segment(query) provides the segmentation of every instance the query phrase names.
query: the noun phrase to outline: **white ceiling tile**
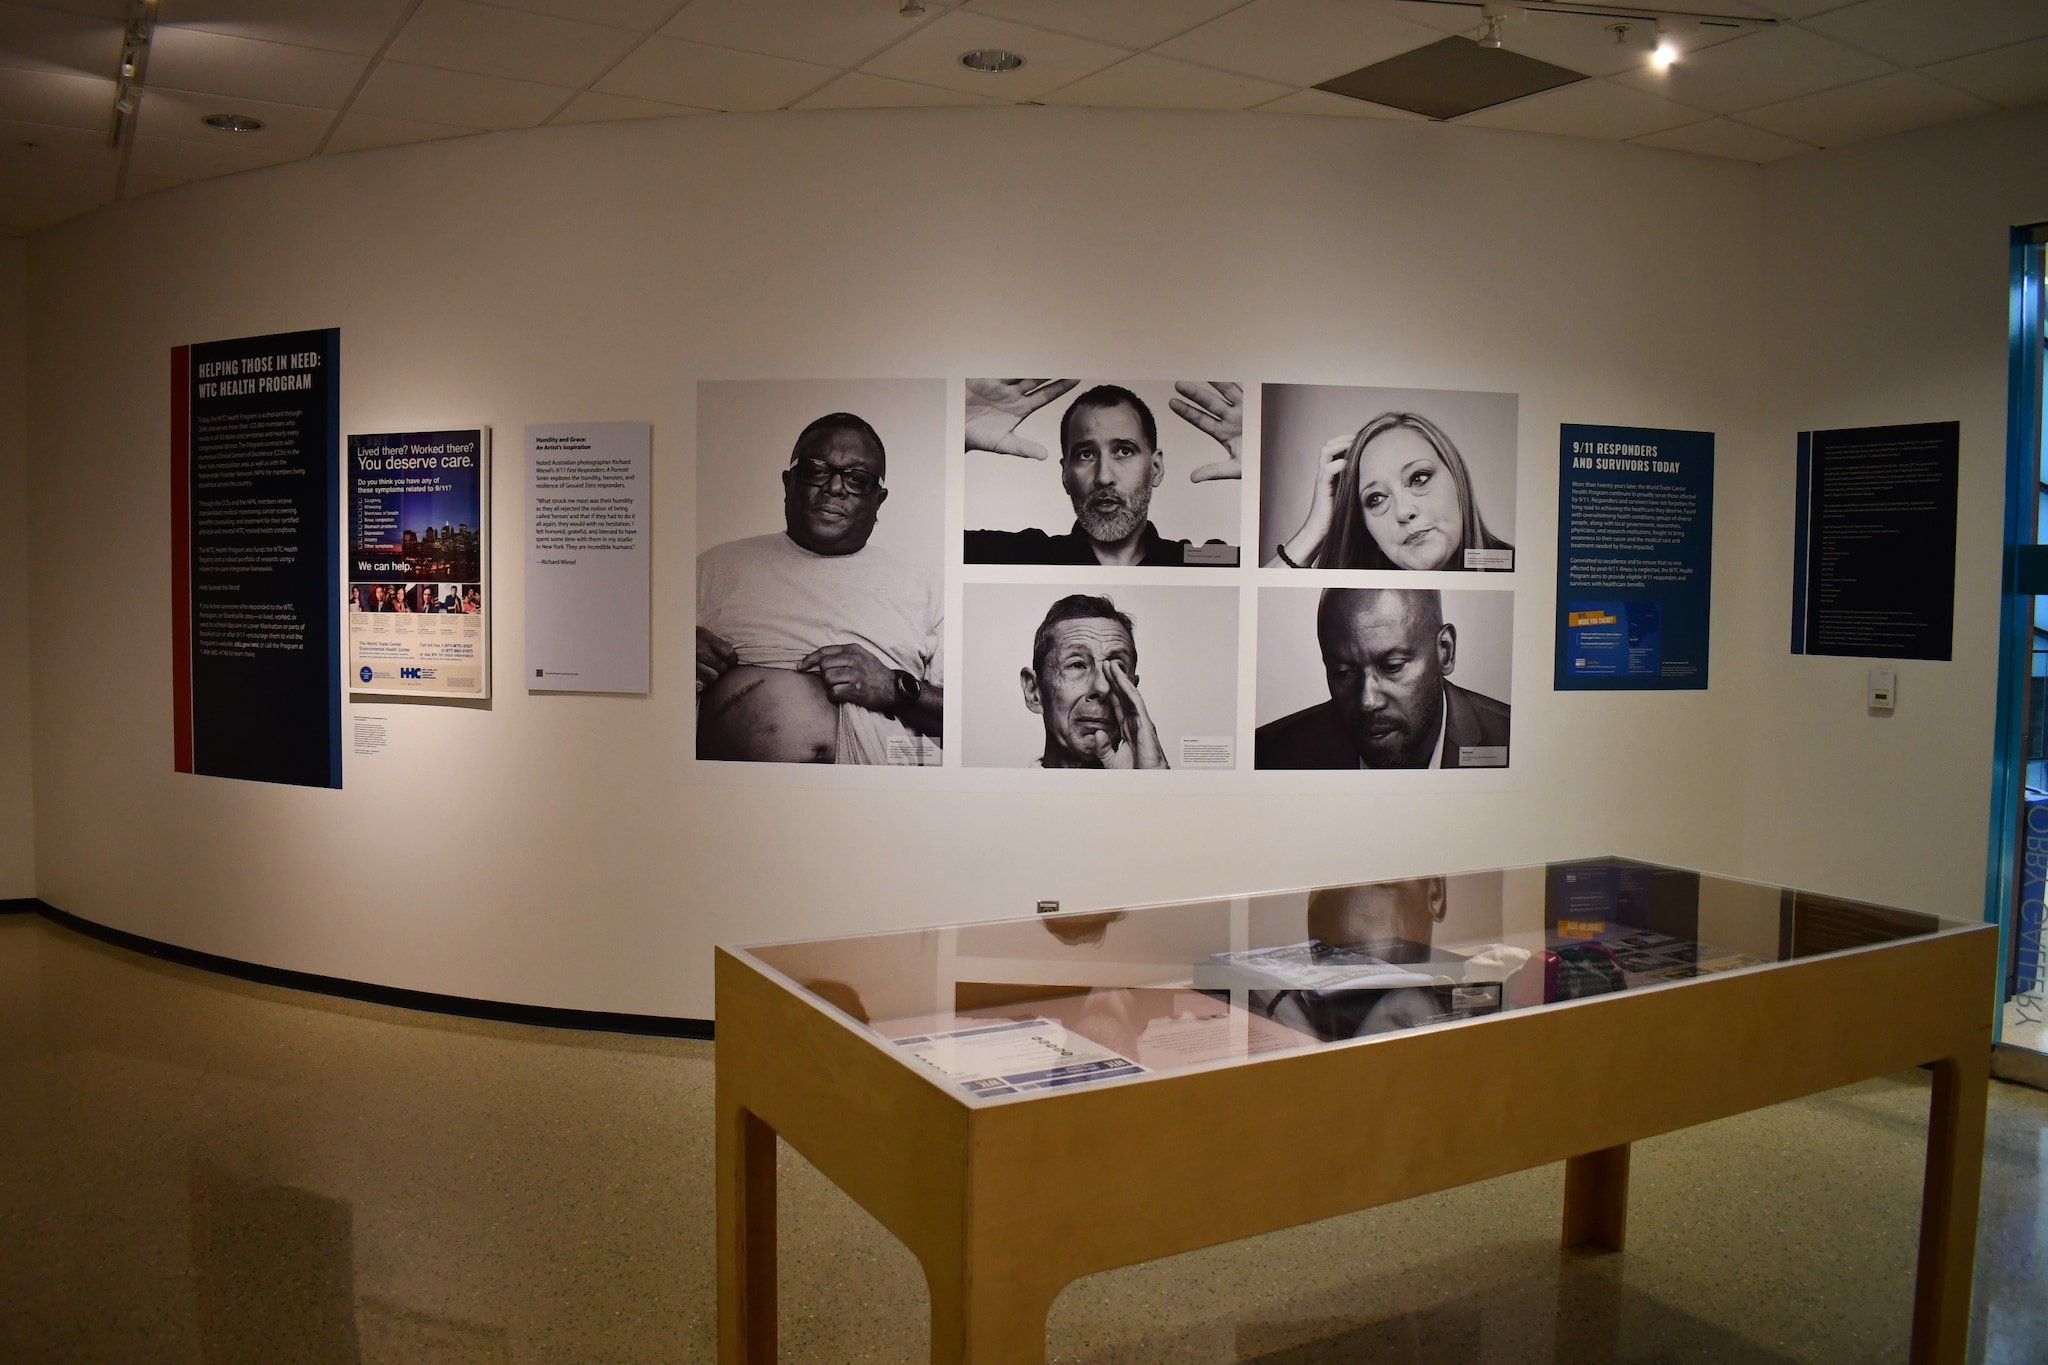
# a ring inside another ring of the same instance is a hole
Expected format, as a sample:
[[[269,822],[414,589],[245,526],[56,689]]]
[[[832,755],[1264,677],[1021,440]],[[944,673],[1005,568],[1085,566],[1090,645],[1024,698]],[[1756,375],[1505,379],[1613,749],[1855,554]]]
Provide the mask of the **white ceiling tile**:
[[[1793,20],[1801,20],[1831,10],[1844,8],[1856,0],[1760,0],[1759,7],[1776,16]]]
[[[258,101],[235,99],[164,89],[151,85],[142,98],[137,121],[137,136],[180,139],[310,155],[318,147],[337,117],[334,111]],[[217,112],[253,116],[265,125],[259,130],[237,133],[208,128],[199,120]]]
[[[53,73],[112,77],[120,60],[123,26],[119,21],[14,3],[0,3],[0,67]]]
[[[504,129],[536,126],[568,101],[570,89],[472,73],[448,71],[387,60],[377,64],[350,111],[409,121],[447,124],[469,128]]]
[[[835,67],[854,66],[944,15],[941,4],[931,3],[922,17],[901,15],[892,0],[693,0],[660,31],[665,36]]]
[[[1921,73],[2007,107],[2019,107],[2048,100],[2048,38],[2041,38],[1922,68]]]
[[[1648,13],[1656,10],[1697,11],[1721,17],[1766,20],[1788,17],[1785,12],[1788,3],[1794,7],[1804,3],[1809,13],[1832,7],[1838,7],[1854,0],[1716,0],[1713,4],[1699,5],[1667,4],[1652,5]]]
[[[599,91],[723,111],[762,111],[782,108],[830,79],[834,73],[829,67],[656,36],[650,37],[595,85]]]
[[[1459,118],[1454,122],[1478,126],[1613,140],[1634,138],[1701,120],[1700,112],[1632,89],[1600,80],[1589,80],[1515,100]]]
[[[34,165],[18,161],[0,161],[0,236],[22,236],[67,220],[113,200],[116,176],[114,167],[96,173],[67,167]]]
[[[115,92],[114,80],[16,70],[0,81],[0,118],[105,131],[110,123]]]
[[[161,24],[186,26],[241,37],[368,55],[378,52],[409,7],[411,0],[163,0],[159,18]]]
[[[1142,53],[1043,96],[1046,104],[1128,108],[1205,109],[1242,110],[1289,93],[1287,86]]]
[[[1860,3],[1813,18],[1807,25],[1902,66],[1920,66],[2048,34],[2048,4],[2040,0],[1865,0]]]
[[[1646,145],[1728,159],[1764,163],[1813,150],[1808,144],[1726,119],[1712,119],[1703,122],[1644,136],[1636,140]]]
[[[1130,49],[1147,48],[1188,31],[1241,4],[1245,0],[968,0],[967,10]]]
[[[121,200],[132,200],[167,189],[190,183],[190,177],[162,176],[138,173],[131,167],[122,181]]]
[[[1384,119],[1404,121],[1428,121],[1424,115],[1334,94],[1321,90],[1306,88],[1257,107],[1258,112]]]
[[[1295,86],[1310,86],[1441,39],[1443,33],[1343,0],[1253,0],[1248,4],[1159,47],[1158,53]]]
[[[621,28],[643,33],[652,31],[667,21],[686,0],[484,0],[493,5]]]
[[[328,155],[479,134],[480,129],[433,122],[390,118],[351,112],[344,116],[325,149]]]
[[[108,146],[106,128],[88,129],[10,120],[0,121],[0,159],[89,171],[111,171],[118,168],[119,152]]]
[[[1741,121],[1822,147],[1837,146],[1983,112],[1993,106],[1914,73],[1902,72],[1744,112]]]
[[[1615,77],[1621,83],[1717,113],[1733,113],[1882,75],[1892,70],[1886,63],[1799,28],[1787,26],[1751,34],[1686,57],[1662,71],[1643,67]]]
[[[862,66],[863,71],[1013,101],[1036,100],[1047,92],[1108,66],[1129,54],[1125,49],[1018,25],[978,13],[957,11],[942,16]],[[1025,57],[1024,67],[997,75],[969,70],[959,63],[960,54],[980,48],[1005,48]]]
[[[1519,19],[1510,19],[1503,27],[1504,46],[1511,51],[1588,75],[1608,76],[1647,68],[1660,38],[1654,23],[1620,20],[1610,15],[1590,15],[1567,12],[1548,12],[1525,5]],[[1668,20],[1665,36],[1685,54],[1709,51],[1752,31],[1742,27],[1704,27],[1686,20]],[[1628,23],[1628,32],[1617,35],[1613,26]]]
[[[1652,48],[1642,36],[1620,41],[1602,25],[1614,21],[1574,14],[1541,14],[1508,21],[1503,28],[1504,49],[1589,76],[1607,76],[1637,68],[1648,62]]]
[[[422,65],[568,87],[584,86],[616,62],[638,41],[637,35],[624,30],[458,0],[424,0],[387,52],[387,58]]]
[[[331,109],[341,109],[361,77],[369,59],[359,55],[234,37],[195,29],[160,27],[153,38],[147,75],[149,85]]]
[[[709,111],[676,104],[594,92],[585,92],[576,96],[565,109],[552,120],[553,124],[561,125],[671,117],[704,113]]]
[[[34,7],[106,19],[124,25],[130,10],[129,0],[24,0]]]
[[[805,97],[792,107],[805,110],[822,109],[925,107],[952,107],[1007,104],[1011,102],[950,89],[925,85],[855,71],[845,73],[821,89]]]
[[[302,159],[304,154],[272,148],[261,148],[225,143],[208,143],[137,135],[130,153],[130,165],[133,170],[153,176],[191,180],[211,178]]]
[[[1459,33],[1475,37],[1483,28],[1479,6],[1428,3],[1423,0],[1354,0],[1358,4],[1389,16],[1409,21],[1442,33]]]

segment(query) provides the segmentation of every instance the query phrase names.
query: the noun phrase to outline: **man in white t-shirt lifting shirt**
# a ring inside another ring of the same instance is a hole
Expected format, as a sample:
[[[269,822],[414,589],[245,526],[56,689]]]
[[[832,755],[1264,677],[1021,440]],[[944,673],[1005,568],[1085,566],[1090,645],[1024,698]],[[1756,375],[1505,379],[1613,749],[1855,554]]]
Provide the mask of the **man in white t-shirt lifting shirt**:
[[[850,413],[832,413],[809,424],[799,436],[783,474],[785,531],[715,545],[698,558],[696,656],[699,683],[697,753],[699,759],[937,765],[943,717],[943,594],[938,577],[869,544],[887,489],[885,448],[870,423]]]

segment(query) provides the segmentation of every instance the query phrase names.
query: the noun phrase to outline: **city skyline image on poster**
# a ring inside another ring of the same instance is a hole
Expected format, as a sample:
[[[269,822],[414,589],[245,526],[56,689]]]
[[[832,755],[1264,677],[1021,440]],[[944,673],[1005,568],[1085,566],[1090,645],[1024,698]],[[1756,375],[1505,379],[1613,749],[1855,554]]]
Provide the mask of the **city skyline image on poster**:
[[[488,697],[488,428],[454,430],[350,436],[348,441],[349,515],[346,610],[349,627],[348,686],[357,693]]]

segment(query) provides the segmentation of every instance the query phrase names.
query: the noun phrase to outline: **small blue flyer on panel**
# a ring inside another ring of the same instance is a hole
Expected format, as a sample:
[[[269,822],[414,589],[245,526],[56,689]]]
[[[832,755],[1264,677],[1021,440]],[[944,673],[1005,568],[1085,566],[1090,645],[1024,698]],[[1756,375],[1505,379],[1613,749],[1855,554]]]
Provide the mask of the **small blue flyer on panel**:
[[[1708,687],[1714,443],[1713,433],[1568,424],[1561,426],[1555,689],[1560,690],[1696,690]]]

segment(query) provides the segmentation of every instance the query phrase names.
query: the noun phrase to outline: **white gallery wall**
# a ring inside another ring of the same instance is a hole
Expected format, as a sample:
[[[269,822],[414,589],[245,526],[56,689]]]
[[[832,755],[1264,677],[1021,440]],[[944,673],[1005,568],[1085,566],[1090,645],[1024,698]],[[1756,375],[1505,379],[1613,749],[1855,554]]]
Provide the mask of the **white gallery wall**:
[[[28,588],[27,492],[26,289],[27,244],[20,240],[0,240],[0,899],[20,899],[35,896],[31,770],[31,680]]]
[[[1964,418],[1965,582],[1989,573],[1971,518],[1996,518],[1989,394],[2003,382],[2002,329],[1980,347],[1967,316],[1839,296],[1907,335],[1855,339],[1893,365],[1869,383],[1777,335],[1811,323],[1770,298],[1836,280],[1829,183],[1889,206],[1865,225],[1908,242],[1863,249],[1914,288],[1989,286],[2002,309],[2001,265],[1918,261],[1912,241],[1949,249],[1960,234],[1870,155],[1822,153],[1774,171],[1637,147],[1421,124],[1262,116],[1011,109],[735,116],[541,130],[336,157],[190,186],[105,210],[31,242],[29,392],[37,894],[88,920],[243,960],[406,987],[542,1005],[709,1017],[710,946],[1024,913],[1041,897],[1094,906],[1616,851],[1973,911],[1985,803],[1933,820],[1880,780],[1917,771],[1948,799],[1988,789],[1989,659],[1946,667],[1984,680],[1981,695],[1901,669],[1901,714],[1865,748],[1855,661],[1786,659],[1791,432],[1802,426]],[[1185,375],[1519,394],[1512,767],[1453,790],[1342,794],[1287,779],[1209,791],[1075,777],[1031,792],[970,772],[759,771],[690,761],[697,380],[999,374]],[[522,425],[638,418],[654,422],[653,692],[645,697],[531,696],[509,684],[487,705],[376,703],[392,734],[386,753],[350,758],[340,793],[182,776],[170,771],[168,349],[190,342],[328,325],[341,327],[343,432],[493,426],[497,659],[521,659]],[[1713,687],[1706,692],[1557,694],[1550,689],[1559,423],[1631,423],[1719,433]],[[2008,117],[1948,130],[1957,137],[2047,145],[2039,118]],[[1940,372],[1908,386],[1920,314],[1941,320]],[[1988,651],[1993,606],[1959,611],[1958,649]],[[1840,707],[1851,743],[1823,745],[1799,717]],[[1955,151],[1926,154],[1948,176],[1994,174]]]
[[[1765,322],[1758,353],[1767,377],[1762,449],[1749,495],[1748,546],[1770,587],[1746,621],[1717,611],[1717,625],[1748,632],[1756,667],[1746,742],[1744,871],[1974,918],[1982,914],[1990,808],[2005,480],[2011,226],[2048,220],[2048,105],[2010,114],[1951,124],[1780,164],[1765,171]],[[1957,580],[1953,661],[1895,661],[1899,703],[1891,715],[1866,711],[1863,699],[1869,660],[1789,654],[1793,520],[1790,502],[1798,430],[1950,420],[1961,421]]]

